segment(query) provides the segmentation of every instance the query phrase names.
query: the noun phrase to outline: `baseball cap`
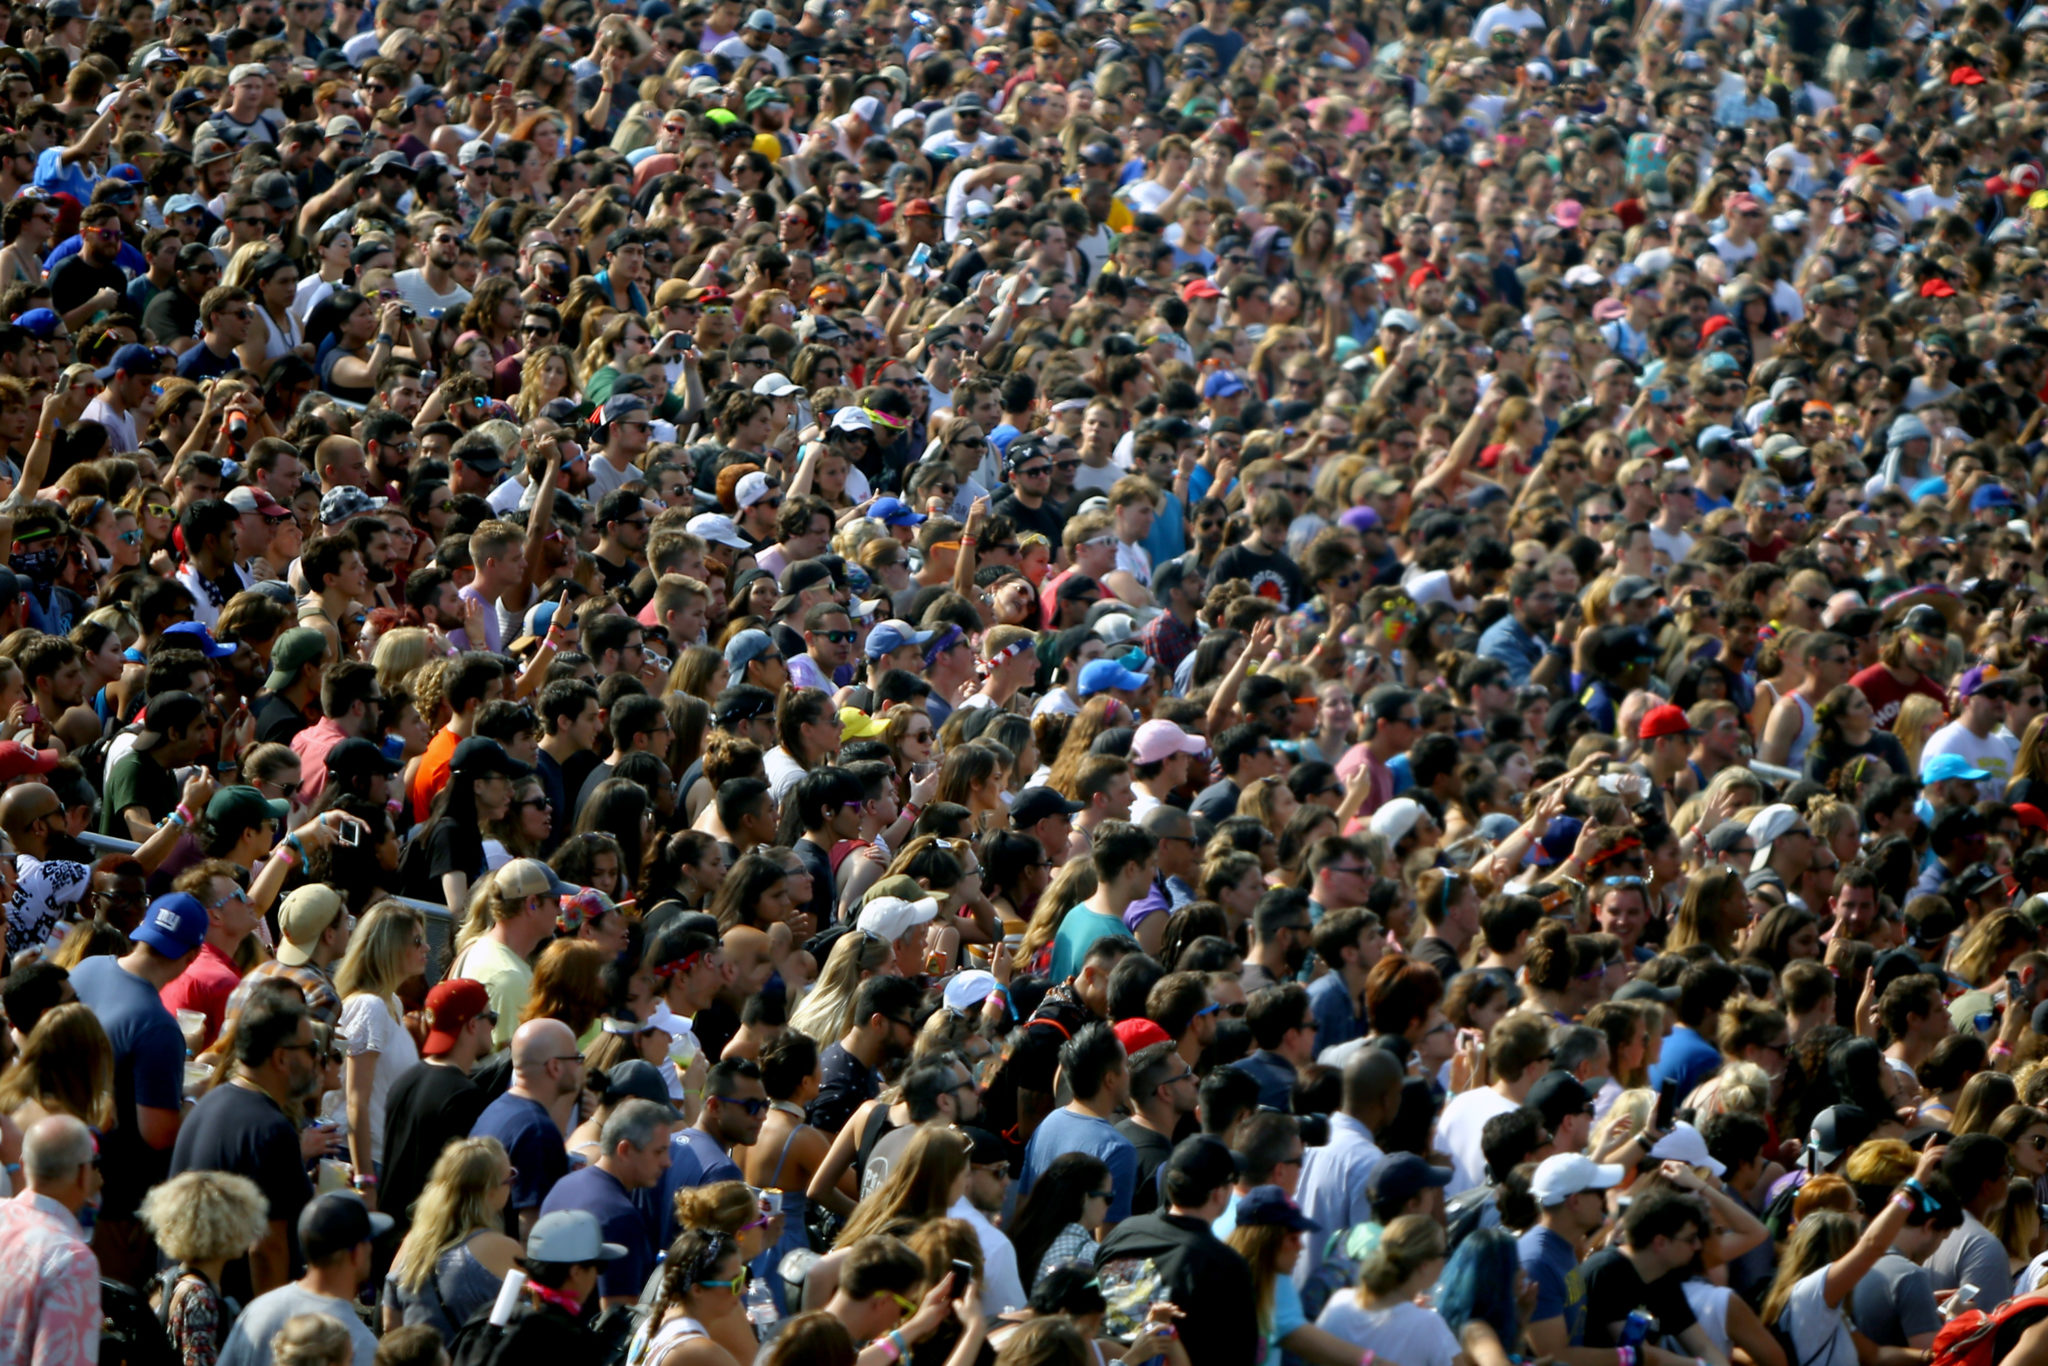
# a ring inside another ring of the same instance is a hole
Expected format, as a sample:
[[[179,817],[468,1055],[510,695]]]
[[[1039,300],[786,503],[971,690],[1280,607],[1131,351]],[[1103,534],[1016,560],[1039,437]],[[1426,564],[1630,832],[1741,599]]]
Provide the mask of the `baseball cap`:
[[[1413,798],[1399,797],[1384,804],[1375,811],[1369,823],[1370,831],[1395,843],[1406,837],[1419,822],[1423,809]]]
[[[324,1260],[334,1254],[372,1241],[394,1227],[395,1221],[388,1215],[371,1212],[361,1197],[350,1191],[332,1191],[314,1198],[301,1212],[298,1221],[298,1231],[302,1252],[309,1262]]]
[[[97,371],[95,376],[103,383],[111,381],[117,373],[136,374],[155,371],[159,368],[163,353],[152,347],[138,344],[129,344],[121,347],[114,353],[108,364]]]
[[[1531,1179],[1531,1193],[1542,1207],[1555,1207],[1573,1195],[1590,1190],[1605,1190],[1618,1185],[1626,1176],[1626,1169],[1619,1165],[1599,1164],[1580,1154],[1557,1154],[1543,1160]]]
[[[891,527],[921,525],[928,518],[898,498],[886,497],[877,500],[872,504],[867,514],[871,518]]]
[[[947,984],[943,993],[944,1005],[962,1013],[975,1009],[991,994],[1000,990],[1000,984],[991,972],[977,969],[957,973]]]
[[[1305,1214],[1280,1185],[1269,1184],[1256,1187],[1239,1198],[1235,1217],[1239,1226],[1276,1226],[1302,1233],[1321,1231],[1322,1225]],[[1451,1174],[1447,1169],[1443,1169],[1443,1181],[1448,1182]],[[1388,1162],[1384,1159],[1375,1170],[1375,1176]],[[1403,1157],[1419,1159],[1412,1154],[1398,1154]]]
[[[1712,1156],[1699,1129],[1689,1122],[1680,1121],[1651,1149],[1650,1158],[1661,1160],[1676,1160],[1695,1167],[1705,1167],[1718,1178],[1726,1173],[1726,1165]]]
[[[1191,303],[1199,299],[1220,297],[1223,291],[1205,276],[1190,281],[1181,288],[1180,295],[1183,301]]]
[[[753,548],[738,532],[732,518],[718,513],[702,513],[690,519],[686,525],[686,530],[708,541],[740,551],[749,551]]]
[[[429,1030],[420,1051],[423,1056],[437,1056],[453,1049],[460,1030],[489,1009],[489,995],[483,984],[469,979],[455,978],[442,981],[429,991],[426,1000],[426,1012]]]
[[[1821,1169],[1833,1166],[1875,1131],[1876,1119],[1862,1108],[1851,1104],[1837,1104],[1821,1111],[1815,1118],[1808,1137],[1807,1151],[1812,1163]]]
[[[603,1101],[607,1106],[628,1099],[644,1100],[659,1104],[669,1111],[672,1119],[679,1121],[680,1115],[674,1108],[667,1084],[658,1068],[644,1059],[632,1058],[614,1065],[603,1077]]]
[[[735,486],[734,493],[736,505],[744,511],[767,498],[779,486],[763,472],[757,470],[748,473],[740,478]]]
[[[1761,869],[1768,863],[1772,844],[1795,826],[1799,820],[1799,814],[1795,808],[1783,803],[1776,803],[1766,807],[1750,819],[1747,833],[1756,843],[1756,852],[1751,866],[1752,870]]]
[[[537,859],[523,858],[509,861],[495,874],[494,885],[510,898],[522,898],[542,895],[557,898],[576,894],[583,889],[561,879],[548,864]]]
[[[601,1224],[595,1215],[584,1209],[562,1209],[540,1216],[530,1231],[525,1254],[527,1261],[563,1265],[616,1261],[628,1255],[626,1247],[603,1240]]]
[[[354,485],[343,485],[329,490],[322,496],[318,508],[318,518],[323,526],[334,526],[354,516],[383,508],[388,500],[381,497],[373,497]]]
[[[177,635],[181,638],[175,643],[197,651],[211,660],[231,657],[238,650],[236,645],[217,641],[207,627],[195,621],[186,621],[167,626],[161,634],[165,636]]]
[[[208,911],[195,897],[186,893],[170,893],[151,903],[142,920],[130,934],[130,941],[143,943],[168,958],[177,959],[197,950],[203,942],[209,926]]]
[[[289,514],[289,510],[262,486],[237,486],[225,495],[225,501],[239,512],[272,515]]]
[[[279,906],[277,917],[281,940],[274,955],[285,966],[302,966],[309,962],[321,936],[345,910],[342,900],[337,891],[324,884],[310,883],[293,891]]]
[[[1114,1025],[1112,1031],[1122,1043],[1127,1054],[1132,1054],[1149,1045],[1171,1041],[1171,1036],[1157,1023],[1140,1015],[1120,1021]]]
[[[1190,735],[1174,722],[1163,720],[1151,720],[1137,727],[1129,755],[1131,762],[1142,764],[1159,762],[1176,753],[1199,755],[1209,747],[1201,736]]]
[[[148,752],[163,742],[171,731],[188,729],[204,717],[207,708],[203,700],[190,692],[178,690],[161,694],[149,699],[143,717],[143,726],[134,739],[134,748],[140,752]]]
[[[1238,1171],[1238,1162],[1223,1140],[1212,1135],[1199,1134],[1183,1140],[1174,1147],[1166,1162],[1168,1173],[1190,1178],[1188,1185],[1196,1192],[1212,1192],[1235,1181]]]
[[[1455,1176],[1452,1170],[1432,1165],[1418,1155],[1411,1153],[1389,1154],[1376,1165],[1366,1179],[1366,1193],[1369,1201],[1375,1204],[1391,1199],[1398,1204],[1404,1204],[1425,1189],[1446,1187]]]
[[[39,751],[15,742],[0,742],[0,782],[8,782],[31,775],[39,776],[51,773],[63,756],[56,750]]]
[[[1053,788],[1045,786],[1033,786],[1022,789],[1011,804],[1010,815],[1013,828],[1024,829],[1048,818],[1070,816],[1084,809],[1083,804],[1072,801]]]
[[[1554,1130],[1572,1115],[1589,1110],[1593,1097],[1569,1071],[1554,1068],[1538,1079],[1527,1094],[1525,1104],[1539,1112],[1547,1126]]]
[[[1145,676],[1132,672],[1115,659],[1096,659],[1082,668],[1077,685],[1079,697],[1085,698],[1110,690],[1137,692],[1145,686]]]
[[[1949,753],[1935,756],[1923,765],[1920,777],[1922,783],[1926,784],[1955,779],[1981,781],[1990,777],[1989,771],[1973,765],[1960,754]]]
[[[511,757],[498,741],[484,737],[472,737],[462,741],[455,749],[450,764],[450,775],[469,776],[503,776],[516,779],[525,777],[533,772],[532,767]],[[562,885],[552,880],[548,890],[553,894],[561,894]],[[508,870],[518,863],[533,863],[535,860],[516,860],[506,866]],[[529,895],[540,889],[536,888],[516,894]],[[499,877],[501,886],[507,872],[501,870]]]
[[[207,803],[205,816],[210,825],[225,828],[243,824],[260,825],[272,820],[283,820],[290,815],[290,803],[282,799],[269,799],[253,786],[236,785],[220,788]]]
[[[727,643],[725,657],[728,668],[736,675],[757,659],[761,658],[775,648],[773,641],[766,632],[758,629],[749,629],[739,633]]]
[[[323,634],[315,628],[295,627],[281,634],[273,646],[271,657],[272,668],[265,685],[274,693],[290,685],[305,666],[322,658],[327,652],[327,642]]]
[[[896,619],[882,621],[872,629],[865,644],[865,655],[871,660],[905,646],[924,646],[934,637],[934,632],[917,630],[909,623]]]
[[[870,901],[860,909],[857,928],[892,942],[913,928],[935,919],[939,909],[937,900],[932,898],[913,901],[893,896],[881,896]]]
[[[1639,739],[1648,740],[1673,735],[1691,734],[1693,729],[1682,708],[1672,704],[1666,704],[1654,708],[1645,716],[1639,726]]]
[[[784,375],[772,372],[757,380],[752,390],[753,394],[775,398],[804,393],[803,389]]]

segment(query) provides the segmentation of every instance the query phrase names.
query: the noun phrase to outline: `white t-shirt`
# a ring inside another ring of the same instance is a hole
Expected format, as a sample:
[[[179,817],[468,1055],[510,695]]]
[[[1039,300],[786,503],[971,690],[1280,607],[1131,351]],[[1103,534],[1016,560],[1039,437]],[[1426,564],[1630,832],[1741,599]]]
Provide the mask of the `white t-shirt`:
[[[125,454],[137,451],[141,448],[133,414],[117,414],[106,401],[103,390],[90,401],[81,414],[81,420],[97,421],[106,428],[109,438],[109,451],[114,454]]]
[[[1996,800],[2011,776],[2016,756],[2016,745],[1997,731],[1981,739],[1973,735],[1959,719],[1944,725],[1931,735],[1923,747],[1921,766],[1923,772],[1936,757],[1946,754],[1957,754],[1973,765],[1988,771],[1991,776],[1976,783],[1983,800]]]
[[[404,302],[414,308],[422,319],[431,317],[435,309],[444,314],[456,313],[471,300],[471,292],[457,284],[451,293],[444,294],[436,293],[427,282],[422,269],[412,269],[399,272],[393,277],[393,286]]]
[[[1441,602],[1453,605],[1460,613],[1477,613],[1479,606],[1477,599],[1457,597],[1451,586],[1449,571],[1438,570],[1417,574],[1406,582],[1404,586],[1411,599],[1419,604]]]
[[[1791,1339],[1798,1366],[1856,1366],[1857,1354],[1843,1305],[1831,1308],[1825,1303],[1824,1290],[1828,1267],[1822,1267],[1800,1279],[1793,1287],[1778,1325]]]
[[[1467,1091],[1453,1098],[1439,1118],[1435,1138],[1436,1149],[1454,1158],[1454,1178],[1444,1192],[1447,1200],[1486,1181],[1486,1166],[1481,1147],[1481,1134],[1487,1119],[1519,1109],[1515,1102],[1487,1087]],[[1387,1354],[1405,1366],[1420,1366],[1419,1362],[1396,1356],[1390,1348]]]
[[[805,771],[785,749],[778,745],[763,756],[765,774],[771,785],[771,791],[777,802],[781,801],[803,775]]]
[[[1909,189],[1902,197],[1904,207],[1910,222],[1918,222],[1936,213],[1954,210],[1960,202],[1958,195],[1944,197],[1936,194],[1931,186],[1922,184]]]
[[[420,1062],[415,1042],[400,1021],[402,1009],[396,999],[383,999],[361,991],[345,999],[335,1032],[348,1058],[376,1054],[376,1064],[371,1088],[369,1122],[373,1160],[381,1160],[381,1146],[384,1132],[386,1099],[395,1080]]]
[[[1459,1342],[1440,1316],[1408,1300],[1378,1311],[1361,1306],[1356,1288],[1345,1288],[1332,1295],[1315,1325],[1361,1348],[1370,1346],[1376,1354],[1404,1366],[1453,1366],[1460,1353]]]
[[[749,58],[757,58],[766,62],[773,67],[778,78],[790,75],[787,58],[772,42],[757,51],[746,44],[743,36],[736,33],[712,48],[712,54],[727,57],[736,63],[743,62]]]

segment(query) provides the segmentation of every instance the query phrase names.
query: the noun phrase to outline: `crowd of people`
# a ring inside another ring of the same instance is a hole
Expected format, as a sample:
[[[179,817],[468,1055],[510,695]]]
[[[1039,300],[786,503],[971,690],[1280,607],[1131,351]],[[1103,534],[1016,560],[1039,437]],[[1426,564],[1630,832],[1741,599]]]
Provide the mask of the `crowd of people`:
[[[0,17],[0,763],[0,1366],[477,1366],[562,1359],[642,1366],[2048,1366],[2048,598],[2043,551],[2048,5],[1546,0],[1033,0],[1029,4],[803,0],[16,0]]]

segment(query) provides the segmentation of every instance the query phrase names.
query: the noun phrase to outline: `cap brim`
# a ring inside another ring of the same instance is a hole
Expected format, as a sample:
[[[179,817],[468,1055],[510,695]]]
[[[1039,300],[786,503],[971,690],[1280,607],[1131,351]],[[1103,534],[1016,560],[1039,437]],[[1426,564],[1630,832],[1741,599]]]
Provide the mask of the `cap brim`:
[[[369,1217],[373,1239],[383,1236],[395,1227],[395,1219],[391,1216],[378,1212],[370,1212]]]
[[[1594,1164],[1594,1172],[1592,1177],[1583,1189],[1604,1190],[1617,1186],[1628,1177],[1628,1169],[1618,1164]]]

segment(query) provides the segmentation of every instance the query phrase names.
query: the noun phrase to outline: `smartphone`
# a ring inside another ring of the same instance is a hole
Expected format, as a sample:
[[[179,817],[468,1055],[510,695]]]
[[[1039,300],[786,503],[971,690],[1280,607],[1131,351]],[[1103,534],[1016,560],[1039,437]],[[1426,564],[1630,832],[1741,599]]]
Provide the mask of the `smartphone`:
[[[1667,1079],[1661,1083],[1658,1104],[1655,1119],[1655,1127],[1660,1133],[1671,1128],[1679,1099],[1679,1083],[1674,1079]]]
[[[24,709],[23,719],[26,723],[33,725],[41,722],[43,718],[38,706],[30,702]]]
[[[931,254],[930,245],[921,243],[914,251],[908,263],[908,271],[922,278],[930,259]]]
[[[1965,1282],[1951,1295],[1944,1310],[1951,1315],[1959,1314],[1972,1304],[1980,1292],[1979,1287]]]
[[[966,1289],[972,1284],[974,1277],[972,1266],[964,1260],[952,1259],[951,1266],[953,1281],[952,1290],[956,1297],[965,1293]]]
[[[361,828],[352,821],[344,821],[337,826],[338,841],[342,845],[348,847],[356,847],[360,844]]]

